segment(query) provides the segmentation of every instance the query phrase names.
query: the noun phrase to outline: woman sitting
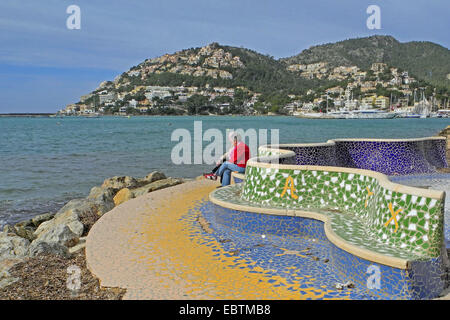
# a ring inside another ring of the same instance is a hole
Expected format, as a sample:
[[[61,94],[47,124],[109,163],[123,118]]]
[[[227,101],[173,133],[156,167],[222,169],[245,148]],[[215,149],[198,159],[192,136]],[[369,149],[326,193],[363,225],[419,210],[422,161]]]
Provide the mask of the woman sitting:
[[[231,173],[232,171],[236,171],[240,173],[245,173],[246,164],[250,156],[249,148],[242,140],[240,135],[234,132],[229,133],[229,138],[233,145],[229,152],[221,159],[217,163],[218,166],[213,170],[213,173],[204,175],[205,177],[211,179],[216,180],[219,175],[221,178],[222,186],[230,185]],[[227,160],[224,162],[222,161]]]

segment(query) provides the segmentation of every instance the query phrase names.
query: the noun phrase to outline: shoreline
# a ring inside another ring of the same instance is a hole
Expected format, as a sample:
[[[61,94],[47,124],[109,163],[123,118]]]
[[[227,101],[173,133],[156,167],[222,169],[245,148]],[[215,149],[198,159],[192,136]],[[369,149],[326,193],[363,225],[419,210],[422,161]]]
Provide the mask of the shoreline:
[[[69,200],[58,212],[38,215],[30,219],[24,220],[12,225],[6,224],[0,234],[0,299],[94,299],[121,299],[126,291],[118,288],[105,288],[101,287],[97,278],[87,269],[85,253],[86,237],[92,227],[100,217],[122,203],[138,196],[158,190],[181,184],[192,179],[166,177],[164,173],[154,171],[142,178],[136,178],[129,176],[116,176],[105,180],[101,186],[94,186],[87,197]],[[67,268],[72,265],[79,265],[83,278],[84,288],[79,292],[74,293],[67,289],[66,281],[67,277]],[[48,288],[55,289],[48,293]],[[43,272],[33,272],[37,270],[43,270]]]

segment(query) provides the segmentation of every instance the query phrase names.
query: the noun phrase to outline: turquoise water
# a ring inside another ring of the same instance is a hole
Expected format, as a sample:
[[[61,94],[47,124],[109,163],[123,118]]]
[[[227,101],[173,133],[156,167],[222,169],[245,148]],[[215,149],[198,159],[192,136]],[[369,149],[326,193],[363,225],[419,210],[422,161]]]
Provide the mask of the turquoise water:
[[[279,129],[280,143],[321,142],[335,138],[414,138],[434,135],[450,123],[449,119],[403,119],[381,120],[314,120],[289,117],[206,117],[146,117],[60,118],[0,118],[0,224],[11,223],[42,213],[56,211],[70,199],[87,196],[91,187],[98,185],[106,178],[117,175],[143,176],[154,170],[162,170],[167,176],[192,178],[210,170],[212,166],[192,165],[176,165],[171,162],[171,150],[178,143],[171,141],[172,130],[183,128],[193,131],[194,120],[202,120],[203,131],[212,128],[217,128],[225,134],[225,129]],[[204,146],[210,143],[205,141]]]

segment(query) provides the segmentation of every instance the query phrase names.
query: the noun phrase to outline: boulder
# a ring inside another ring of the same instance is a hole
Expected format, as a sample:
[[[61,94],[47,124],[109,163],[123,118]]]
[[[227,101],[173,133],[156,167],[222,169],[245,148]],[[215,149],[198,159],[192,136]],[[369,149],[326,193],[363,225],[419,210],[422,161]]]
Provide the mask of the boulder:
[[[17,235],[16,233],[16,229],[13,226],[6,224],[8,225],[5,225],[3,229],[3,233],[6,235],[12,235],[10,236]]]
[[[78,240],[80,240],[78,244],[76,246],[69,248],[69,253],[72,254],[73,254],[80,251],[81,250],[85,249],[86,243],[86,237],[83,237]]]
[[[184,182],[183,179],[177,178],[167,178],[165,179],[159,180],[151,183],[142,187],[132,190],[133,196],[133,197],[137,197],[145,194],[151,192],[165,188],[180,184]]]
[[[114,201],[113,199],[116,192],[114,189],[110,188],[97,187],[93,187],[87,199],[92,201],[96,204],[97,208],[97,212],[100,216],[114,208]]]
[[[38,239],[42,233],[50,233],[60,225],[66,226],[78,237],[87,234],[93,224],[98,220],[100,216],[109,211],[114,207],[114,201],[106,199],[109,197],[110,191],[106,190],[101,191],[96,189],[93,193],[94,198],[76,199],[70,201],[55,214],[54,218],[45,222],[41,223],[34,233],[35,239]],[[103,197],[108,201],[102,202]]]
[[[25,257],[27,253],[30,244],[29,240],[23,238],[14,234],[1,232],[0,235],[0,260],[12,258],[18,258]]]
[[[104,213],[105,205],[94,199],[85,198],[87,199],[81,198],[83,199],[75,199],[70,201],[62,208],[58,212],[55,216],[56,218],[62,215],[67,214],[67,212],[71,212],[75,213],[79,217],[81,217],[87,213],[92,213],[96,214],[100,216]]]
[[[55,215],[55,213],[47,213],[43,214],[36,216],[31,219],[31,221],[35,228],[39,227],[40,224],[47,221],[52,219]]]
[[[109,201],[112,201],[113,196],[114,198],[114,193],[115,193],[113,188],[103,187],[99,187],[97,186],[92,188],[88,197],[86,198],[105,202]]]
[[[153,182],[167,178],[164,173],[157,171],[156,171],[149,173],[147,176],[142,179],[141,178],[141,182],[143,183],[143,185],[149,184]]]
[[[34,233],[36,240],[40,238],[46,238],[55,232],[59,230],[60,226],[67,226],[73,234],[74,233],[78,238],[82,235],[84,231],[84,226],[79,217],[79,212],[75,209],[70,208],[66,211],[60,211],[54,218],[39,225],[39,226]]]
[[[67,247],[71,247],[75,245],[79,242],[79,236],[73,232],[67,225],[63,224],[59,224],[54,227],[47,229],[45,232],[41,232],[38,237],[34,240],[32,244],[35,242],[45,242],[49,244],[56,243]]]
[[[30,257],[34,257],[39,255],[40,254],[48,254],[59,255],[63,257],[68,258],[70,257],[70,254],[68,248],[60,244],[56,243],[49,243],[37,241],[36,240],[30,245],[29,249],[28,254]]]
[[[28,241],[33,241],[36,237],[35,238],[34,233],[37,227],[44,221],[49,219],[54,215],[50,214],[46,214],[45,217],[43,215],[36,217],[32,219],[22,221],[14,225],[14,232],[21,237],[30,240]]]
[[[128,176],[116,176],[105,180],[104,181],[101,187],[104,188],[109,188],[113,189],[117,191],[124,188],[132,188],[139,187],[140,185],[139,181],[136,179],[132,177]]]
[[[5,259],[0,261],[0,290],[17,281],[21,279],[14,277],[12,276],[9,271],[15,265],[25,260],[23,259],[14,258],[10,259]]]
[[[17,223],[14,227],[17,235],[30,241],[32,241],[36,238],[34,234],[36,228],[32,227],[25,226],[18,224]]]
[[[133,192],[128,188],[124,188],[117,192],[117,193],[114,198],[114,204],[117,206],[124,202],[125,202],[133,198],[134,198]]]

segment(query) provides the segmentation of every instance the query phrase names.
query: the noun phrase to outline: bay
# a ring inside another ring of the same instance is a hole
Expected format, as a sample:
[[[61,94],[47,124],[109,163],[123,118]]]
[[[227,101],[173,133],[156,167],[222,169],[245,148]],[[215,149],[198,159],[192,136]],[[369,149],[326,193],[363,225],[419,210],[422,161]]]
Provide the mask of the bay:
[[[43,213],[56,211],[70,199],[87,196],[91,188],[102,183],[105,178],[120,175],[127,175],[141,177],[155,170],[163,171],[167,176],[193,178],[210,170],[212,166],[200,165],[174,165],[171,160],[171,150],[178,143],[171,140],[172,132],[177,129],[188,129],[193,136],[194,121],[202,121],[203,132],[211,128],[219,129],[225,135],[226,129],[279,129],[280,143],[298,143],[323,142],[335,138],[417,138],[435,135],[449,124],[449,119],[400,119],[378,120],[319,120],[277,116],[270,117],[216,116],[195,116],[172,117],[158,116],[154,117],[112,117],[90,118],[75,117],[57,118],[30,118],[0,117],[0,226],[6,223],[13,223]],[[204,141],[203,146],[209,145],[209,141]]]

